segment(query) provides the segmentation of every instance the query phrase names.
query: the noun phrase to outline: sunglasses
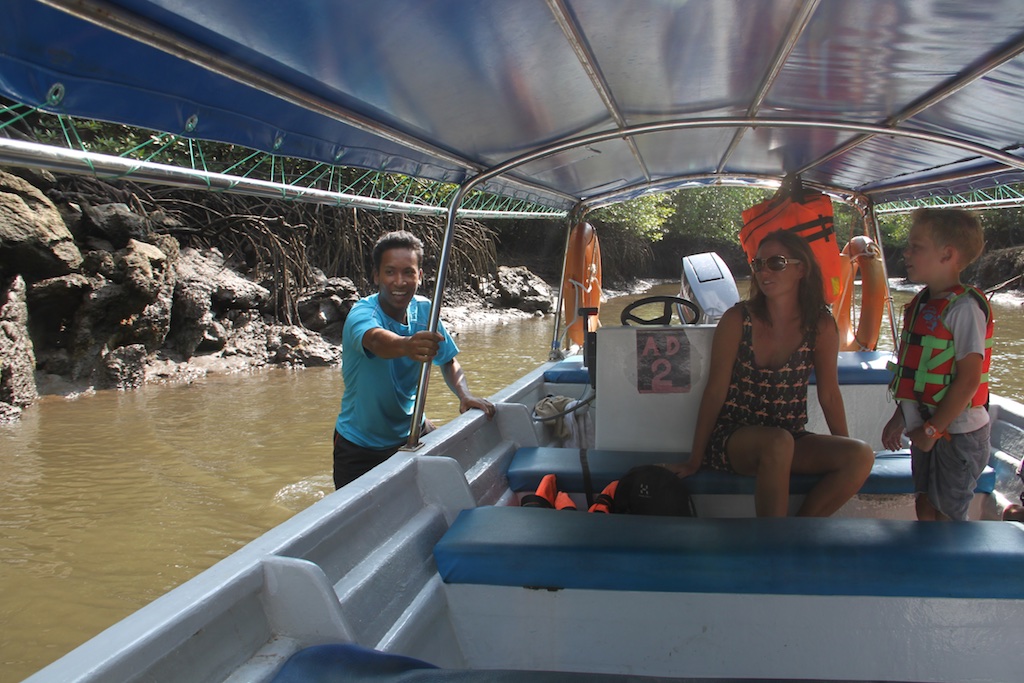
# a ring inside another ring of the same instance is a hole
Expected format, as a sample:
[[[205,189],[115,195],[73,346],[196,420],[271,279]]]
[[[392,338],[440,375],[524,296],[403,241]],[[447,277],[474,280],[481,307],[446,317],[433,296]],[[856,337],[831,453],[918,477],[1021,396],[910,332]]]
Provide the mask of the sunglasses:
[[[757,273],[766,267],[770,270],[776,272],[783,271],[791,263],[801,263],[800,259],[787,258],[781,255],[775,255],[765,259],[757,258],[753,259],[749,264],[752,272]]]

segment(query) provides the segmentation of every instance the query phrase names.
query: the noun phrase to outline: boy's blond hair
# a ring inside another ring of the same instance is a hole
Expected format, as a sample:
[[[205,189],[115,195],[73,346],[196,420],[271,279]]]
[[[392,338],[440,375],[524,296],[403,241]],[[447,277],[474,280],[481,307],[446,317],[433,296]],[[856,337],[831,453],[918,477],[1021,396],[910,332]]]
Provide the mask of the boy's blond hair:
[[[976,216],[964,210],[953,209],[919,208],[911,214],[913,224],[920,224],[928,229],[931,238],[939,247],[950,246],[956,249],[960,256],[959,270],[964,269],[976,260],[984,250],[984,235],[980,222]]]

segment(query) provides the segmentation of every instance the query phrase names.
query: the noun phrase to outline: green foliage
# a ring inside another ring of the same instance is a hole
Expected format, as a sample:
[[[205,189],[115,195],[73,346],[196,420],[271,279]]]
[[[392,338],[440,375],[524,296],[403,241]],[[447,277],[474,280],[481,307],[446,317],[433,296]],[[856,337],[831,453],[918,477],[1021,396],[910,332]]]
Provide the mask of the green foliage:
[[[675,211],[670,195],[659,194],[657,195],[647,195],[625,202],[598,209],[587,216],[587,220],[596,225],[606,226],[613,230],[618,229],[624,230],[650,242],[658,242],[665,233],[665,224]]]
[[[910,227],[910,214],[902,213],[900,214],[886,214],[879,216],[879,228],[881,233],[883,250],[888,254],[895,254],[906,245]]]
[[[742,225],[742,211],[770,197],[774,191],[762,188],[720,187],[716,186],[682,190],[673,194],[676,211],[672,221],[667,227],[668,231],[680,234],[719,240],[735,240]]]
[[[986,210],[978,213],[985,233],[986,243],[986,250],[1001,249],[1024,244],[1024,207],[1011,207],[995,210]]]

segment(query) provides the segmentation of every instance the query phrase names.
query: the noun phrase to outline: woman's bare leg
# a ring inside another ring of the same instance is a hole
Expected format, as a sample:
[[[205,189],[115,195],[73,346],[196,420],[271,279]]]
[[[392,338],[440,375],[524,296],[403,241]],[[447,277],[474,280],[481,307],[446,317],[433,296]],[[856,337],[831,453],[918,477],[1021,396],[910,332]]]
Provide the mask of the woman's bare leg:
[[[794,439],[788,431],[778,428],[755,426],[747,426],[736,430],[726,443],[726,454],[731,465],[740,474],[756,477],[755,490],[755,510],[758,517],[779,517],[788,515],[789,482],[794,454]]]
[[[820,482],[809,492],[797,514],[801,516],[830,516],[857,493],[870,473],[874,460],[874,452],[867,444],[860,440],[844,437],[812,434],[796,440],[792,468],[793,474],[815,474],[824,475]]]

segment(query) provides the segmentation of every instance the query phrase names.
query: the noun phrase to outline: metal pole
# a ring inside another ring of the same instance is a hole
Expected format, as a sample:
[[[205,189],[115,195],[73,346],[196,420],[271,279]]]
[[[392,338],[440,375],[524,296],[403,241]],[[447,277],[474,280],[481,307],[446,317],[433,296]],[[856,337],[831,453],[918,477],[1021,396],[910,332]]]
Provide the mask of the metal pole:
[[[447,223],[440,258],[438,263],[436,281],[431,306],[427,330],[434,332],[438,331],[444,288],[454,239],[457,211],[466,194],[475,183],[470,181],[459,188],[453,197],[448,212]],[[429,381],[431,362],[425,362],[422,366],[417,389],[409,438],[402,450],[416,450],[421,446],[419,442]]]
[[[879,224],[874,210],[875,204],[870,199],[866,199],[867,205],[863,213],[865,229],[873,240],[880,251],[884,278],[886,285],[886,292],[887,308],[889,315],[890,330],[894,351],[897,347],[897,334],[893,301],[889,285],[889,280],[885,255]]]
[[[435,206],[362,196],[335,191],[181,167],[0,137],[0,164],[31,168],[40,168],[59,173],[69,173],[111,179],[129,178],[137,182],[254,196],[270,199],[418,215],[438,216],[447,214],[449,210],[446,206]],[[506,218],[559,218],[562,213],[545,213],[526,211],[505,211],[464,209],[459,212],[460,217],[481,219]]]

